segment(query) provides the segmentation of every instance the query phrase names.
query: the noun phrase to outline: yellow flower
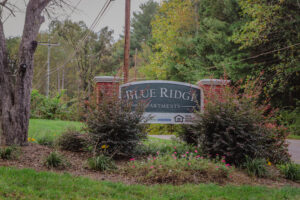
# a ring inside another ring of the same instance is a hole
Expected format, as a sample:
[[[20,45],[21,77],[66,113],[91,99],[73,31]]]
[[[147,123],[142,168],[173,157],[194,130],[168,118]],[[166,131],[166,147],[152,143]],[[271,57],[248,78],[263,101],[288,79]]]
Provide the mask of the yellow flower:
[[[269,160],[267,164],[270,166],[272,165],[270,161]]]
[[[110,146],[108,145],[102,145],[101,147],[102,149],[106,149]]]
[[[28,141],[31,142],[35,142],[36,140],[34,138],[28,137]]]

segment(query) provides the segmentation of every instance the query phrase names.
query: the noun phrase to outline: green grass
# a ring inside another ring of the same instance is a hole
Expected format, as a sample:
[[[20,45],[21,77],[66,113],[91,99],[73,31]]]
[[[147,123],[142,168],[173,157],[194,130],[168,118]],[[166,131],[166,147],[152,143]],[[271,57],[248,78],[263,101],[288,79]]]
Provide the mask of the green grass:
[[[29,137],[36,139],[38,139],[46,136],[51,138],[55,138],[61,134],[63,132],[69,128],[72,127],[78,130],[80,130],[83,126],[83,124],[79,122],[69,121],[52,120],[34,119],[30,119],[29,128]]]
[[[68,174],[59,175],[54,173],[44,172],[37,173],[33,170],[27,169],[17,170],[12,168],[0,167],[0,199],[29,199],[33,200],[40,199],[99,199],[105,200],[136,199],[150,199],[154,200],[159,199],[179,199],[199,200],[202,199],[217,199],[221,200],[242,199],[242,200],[253,199],[277,200],[284,199],[300,199],[300,189],[290,187],[270,189],[265,187],[251,186],[219,186],[212,184],[190,185],[175,186],[167,185],[143,186],[145,185],[126,185],[119,183],[93,181],[87,178],[78,177],[74,177]]]
[[[290,135],[289,134],[288,139],[291,139],[300,140],[300,135]]]

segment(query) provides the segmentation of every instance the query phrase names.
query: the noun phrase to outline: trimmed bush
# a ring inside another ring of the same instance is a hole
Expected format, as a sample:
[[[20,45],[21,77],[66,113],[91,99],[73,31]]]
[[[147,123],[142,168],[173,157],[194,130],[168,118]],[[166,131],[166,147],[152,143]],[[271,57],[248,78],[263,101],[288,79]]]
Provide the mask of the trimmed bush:
[[[65,132],[56,140],[56,144],[58,145],[60,149],[74,152],[78,152],[83,151],[86,149],[87,149],[87,140],[84,135],[77,131],[72,129],[70,129]]]
[[[187,134],[191,131],[194,138],[191,143],[200,145],[204,153],[213,158],[217,155],[224,156],[226,157],[226,162],[237,165],[237,166],[242,165],[246,160],[246,156],[250,159],[259,158],[263,158],[269,160],[273,163],[284,163],[289,161],[289,156],[285,140],[287,136],[286,130],[282,127],[279,127],[273,123],[270,115],[266,115],[266,112],[270,110],[269,107],[256,105],[255,96],[246,92],[242,95],[238,95],[228,87],[224,91],[223,95],[216,97],[207,95],[208,99],[203,113],[196,113],[197,117],[193,126],[191,126],[190,131],[186,131],[185,134]]]
[[[140,141],[146,138],[145,125],[141,123],[146,120],[143,116],[143,105],[138,105],[135,107],[135,111],[131,111],[132,106],[131,102],[120,100],[116,97],[111,99],[103,98],[98,105],[90,105],[89,110],[87,117],[86,123],[87,131],[91,137],[93,142],[94,150],[99,153],[100,152],[107,155],[120,156],[130,156],[134,154],[137,146],[142,142]]]
[[[115,169],[117,168],[115,164],[114,163],[111,158],[104,155],[99,155],[99,156],[92,158],[91,157],[88,161],[88,165],[90,169],[98,171],[103,171],[111,169]]]

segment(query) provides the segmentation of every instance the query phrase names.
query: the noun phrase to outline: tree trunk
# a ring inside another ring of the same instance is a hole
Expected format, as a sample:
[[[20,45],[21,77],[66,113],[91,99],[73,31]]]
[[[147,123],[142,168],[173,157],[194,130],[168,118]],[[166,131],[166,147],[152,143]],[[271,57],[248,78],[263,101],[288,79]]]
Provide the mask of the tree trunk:
[[[0,23],[0,45],[1,43],[0,52],[0,89],[1,93],[0,100],[0,123],[1,145],[27,145],[28,129],[30,113],[30,100],[32,87],[33,73],[33,57],[38,43],[35,40],[38,34],[41,25],[44,21],[44,18],[41,14],[42,12],[51,0],[30,0],[27,6],[25,23],[21,43],[19,49],[19,64],[15,78],[9,70],[9,66],[7,60],[7,50],[6,50],[4,33],[2,23]]]

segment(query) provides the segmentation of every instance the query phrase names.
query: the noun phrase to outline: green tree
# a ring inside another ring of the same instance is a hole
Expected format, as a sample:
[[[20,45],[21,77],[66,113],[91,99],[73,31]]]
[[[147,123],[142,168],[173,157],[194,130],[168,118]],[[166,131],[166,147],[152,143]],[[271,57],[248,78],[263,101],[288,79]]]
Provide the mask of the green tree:
[[[153,1],[154,0],[149,0],[149,1],[145,3],[140,5],[140,7],[141,11],[133,13],[133,16],[131,24],[132,29],[131,34],[131,49],[133,52],[136,48],[141,51],[142,45],[143,43],[147,44],[151,42],[152,36],[152,29],[151,22],[154,18],[157,12],[158,8],[158,3]]]
[[[232,40],[239,44],[241,50],[246,50],[250,52],[250,58],[242,61],[252,67],[247,70],[251,78],[255,78],[259,77],[265,87],[262,93],[262,99],[270,99],[274,106],[280,107],[291,106],[296,106],[296,102],[300,99],[300,52],[299,48],[300,36],[300,6],[298,1],[290,0],[240,0],[239,3],[242,9],[242,16],[245,21],[240,30],[235,32]]]

